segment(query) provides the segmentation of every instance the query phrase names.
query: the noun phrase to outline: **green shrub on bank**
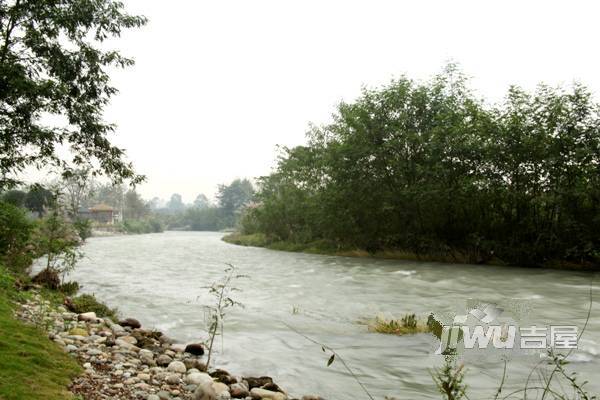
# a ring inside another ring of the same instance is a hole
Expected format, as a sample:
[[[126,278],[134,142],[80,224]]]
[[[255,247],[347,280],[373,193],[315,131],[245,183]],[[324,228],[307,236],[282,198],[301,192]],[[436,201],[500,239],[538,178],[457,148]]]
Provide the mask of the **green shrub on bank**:
[[[25,210],[8,203],[0,201],[0,261],[11,268],[11,270],[17,273],[23,273],[31,264],[33,258],[33,254],[29,245],[30,238],[34,225],[27,217]]]
[[[88,219],[78,219],[73,222],[74,229],[75,228],[76,229],[82,241],[84,241],[88,238],[92,236],[92,224],[90,220]]]
[[[124,232],[132,234],[159,233],[163,232],[164,228],[162,222],[155,218],[148,218],[150,219],[138,220],[126,220],[121,223],[121,228]]]
[[[77,313],[94,312],[99,318],[107,317],[113,320],[117,320],[117,309],[112,309],[97,300],[94,295],[83,294],[72,299],[68,303],[68,308],[73,312]]]

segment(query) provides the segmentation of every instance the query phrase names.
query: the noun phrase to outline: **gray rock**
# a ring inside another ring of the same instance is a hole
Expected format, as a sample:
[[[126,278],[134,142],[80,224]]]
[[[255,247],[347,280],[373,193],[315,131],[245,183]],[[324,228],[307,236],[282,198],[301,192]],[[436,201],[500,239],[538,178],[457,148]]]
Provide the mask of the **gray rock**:
[[[157,393],[159,400],[170,400],[171,398],[170,393],[166,391],[161,391]]]
[[[216,400],[216,393],[214,389],[213,390],[212,382],[206,382],[206,383],[199,385],[196,389],[193,395],[193,400]]]
[[[78,315],[78,320],[83,321],[94,322],[98,319],[95,313],[96,312],[85,312],[87,313],[82,313]]]
[[[179,383],[180,382],[180,378],[178,374],[171,374],[167,376],[165,380],[168,384],[173,385],[175,385]]]
[[[168,365],[167,370],[171,372],[181,373],[181,374],[185,373],[187,369],[184,363],[180,361],[173,361]]]
[[[263,399],[276,400],[287,400],[287,396],[284,394],[279,392],[275,392],[259,388],[253,388],[250,393],[253,398]]]
[[[200,372],[196,372],[194,373],[188,374],[184,379],[184,380],[187,384],[191,384],[200,385],[207,382],[213,382],[213,380],[211,376],[205,373]]]
[[[166,366],[170,364],[173,361],[171,357],[165,354],[163,354],[159,356],[158,357],[156,360],[157,365],[162,366]]]
[[[230,386],[230,391],[231,397],[236,398],[245,398],[250,395],[250,393],[247,387],[240,383],[235,383]]]

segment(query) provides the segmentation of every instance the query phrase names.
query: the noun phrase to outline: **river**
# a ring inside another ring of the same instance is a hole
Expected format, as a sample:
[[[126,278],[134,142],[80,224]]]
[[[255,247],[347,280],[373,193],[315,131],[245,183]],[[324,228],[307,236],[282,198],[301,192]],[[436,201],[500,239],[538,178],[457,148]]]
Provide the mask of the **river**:
[[[83,246],[85,257],[72,275],[83,287],[82,292],[92,293],[125,316],[138,318],[146,328],[156,328],[183,342],[206,339],[204,305],[213,301],[205,287],[222,277],[226,262],[235,265],[241,274],[249,275],[234,284],[243,290],[233,293],[245,307],[227,311],[224,338],[218,338],[215,364],[235,374],[268,375],[294,395],[319,394],[329,399],[365,398],[360,388],[339,362],[326,366],[328,357],[321,348],[285,326],[284,322],[303,334],[336,349],[376,399],[391,396],[400,399],[440,399],[428,371],[443,364],[441,356],[433,355],[437,341],[429,334],[398,336],[371,333],[360,321],[380,314],[398,317],[411,312],[425,317],[431,312],[441,315],[459,312],[469,298],[501,303],[511,299],[527,305],[529,318],[538,325],[583,325],[588,311],[591,274],[564,271],[352,258],[283,252],[231,245],[221,241],[222,233],[168,232],[159,234],[92,238]],[[600,320],[592,309],[592,317],[577,350],[572,356],[572,366],[582,378],[592,381],[586,386],[594,393],[600,393]],[[492,398],[502,375],[503,363],[496,357],[470,357],[466,362],[470,399]],[[508,363],[507,389],[520,388],[535,361],[535,357],[516,357]],[[599,298],[600,290],[594,289],[595,297]]]

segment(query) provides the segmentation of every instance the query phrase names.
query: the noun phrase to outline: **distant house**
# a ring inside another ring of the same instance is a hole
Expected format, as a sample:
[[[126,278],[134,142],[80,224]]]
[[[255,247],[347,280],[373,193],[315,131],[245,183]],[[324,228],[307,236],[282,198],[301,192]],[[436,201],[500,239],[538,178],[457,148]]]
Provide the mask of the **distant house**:
[[[103,224],[113,224],[115,220],[117,214],[114,209],[110,206],[105,204],[99,204],[87,209],[79,209],[79,217],[87,219]]]

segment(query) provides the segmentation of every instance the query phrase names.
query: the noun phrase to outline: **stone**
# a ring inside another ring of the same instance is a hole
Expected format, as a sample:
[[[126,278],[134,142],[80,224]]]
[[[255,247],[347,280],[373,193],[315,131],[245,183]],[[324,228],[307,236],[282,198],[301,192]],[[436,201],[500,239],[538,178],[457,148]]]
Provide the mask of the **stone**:
[[[169,365],[173,360],[172,358],[165,354],[161,354],[156,360],[156,364],[162,366]]]
[[[65,348],[67,352],[74,352],[78,350],[78,348],[74,345],[70,344],[65,347],[67,348]]]
[[[98,319],[95,313],[96,312],[85,312],[87,313],[82,313],[78,315],[78,320],[81,321],[95,322]]]
[[[244,379],[248,382],[249,389],[258,388],[260,388],[267,384],[273,383],[273,382],[272,378],[265,376],[257,378],[255,377],[248,377]]]
[[[131,336],[123,336],[122,338],[121,336],[119,340],[122,340],[127,342],[133,345],[137,344],[137,341],[135,337]]]
[[[216,393],[213,387],[212,382],[206,382],[198,386],[194,392],[193,396],[193,400],[216,400]]]
[[[207,382],[213,382],[213,380],[211,376],[205,373],[199,372],[193,372],[195,373],[188,374],[184,379],[184,381],[188,384],[193,384],[200,385]]]
[[[167,370],[171,372],[181,373],[185,373],[187,369],[184,363],[180,361],[172,361],[172,362],[168,364]]]
[[[110,327],[112,331],[114,334],[123,333],[125,332],[125,330],[121,325],[115,324],[111,324]]]
[[[213,382],[212,385],[213,389],[217,395],[217,399],[220,399],[225,400],[225,398],[230,398],[229,389],[229,388],[226,384],[219,382]]]
[[[158,398],[161,400],[170,400],[171,398],[170,393],[166,391],[163,390],[163,391],[158,392]]]
[[[303,400],[323,400],[320,396],[312,395],[305,395],[300,399]]]
[[[147,400],[160,400],[160,397],[158,395],[154,394],[150,394],[146,399]]]
[[[138,378],[143,381],[149,381],[151,377],[150,378],[150,374],[145,373],[141,373],[137,375]]]
[[[165,380],[168,384],[173,385],[179,384],[180,380],[180,378],[178,374],[171,374],[167,376]]]
[[[205,351],[203,345],[199,343],[194,343],[196,344],[189,344],[185,347],[184,351],[193,355],[200,356],[204,355]]]
[[[89,335],[87,330],[85,329],[76,327],[70,330],[69,331],[69,335],[74,336],[81,336],[86,337]]]
[[[177,353],[181,353],[185,351],[186,347],[184,344],[171,344],[169,347],[170,350],[175,352]]]
[[[239,383],[235,383],[230,386],[230,391],[231,397],[236,398],[245,398],[250,395],[249,391],[243,384]]]
[[[281,400],[287,400],[287,396],[284,394],[279,392],[275,392],[267,390],[260,388],[253,388],[250,392],[251,396],[254,398],[258,399]]]
[[[131,327],[132,329],[136,329],[141,328],[141,324],[137,319],[131,318],[126,318],[125,320],[119,321],[119,325],[120,325],[123,327]]]

